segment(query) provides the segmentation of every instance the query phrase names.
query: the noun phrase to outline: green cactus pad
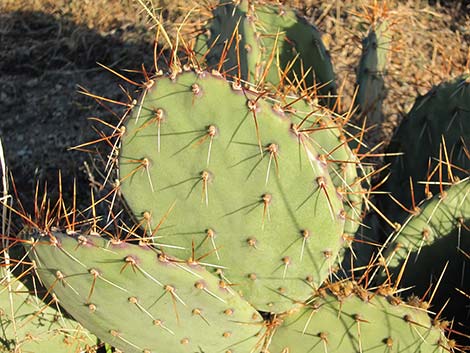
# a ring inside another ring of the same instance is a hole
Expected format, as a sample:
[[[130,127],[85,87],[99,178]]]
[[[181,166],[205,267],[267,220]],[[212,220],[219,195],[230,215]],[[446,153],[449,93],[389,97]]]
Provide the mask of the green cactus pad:
[[[145,93],[143,105],[135,108],[135,112],[125,126],[120,161],[121,192],[150,237],[156,237],[155,243],[181,247],[185,249],[163,248],[167,252],[179,258],[200,258],[201,262],[223,267],[223,274],[247,300],[261,311],[285,311],[294,302],[308,298],[313,288],[318,287],[330,274],[341,246],[344,220],[341,198],[329,176],[326,162],[322,160],[307,131],[299,131],[296,127],[306,116],[287,113],[277,104],[230,84],[223,79],[203,72],[197,75],[189,71],[173,79],[163,78],[156,80],[153,87]],[[308,117],[303,126],[310,127],[315,121],[315,117]]]
[[[342,125],[343,121],[327,108],[314,104],[309,103],[305,100],[300,100],[292,98],[287,98],[286,103],[290,109],[294,111],[300,116],[305,116],[313,111],[312,118],[316,123],[308,129],[312,130],[309,135],[315,147],[327,162],[329,169],[329,173],[333,183],[337,189],[338,193],[342,195],[345,214],[344,234],[346,239],[352,241],[357,230],[362,220],[363,202],[365,195],[362,185],[368,182],[367,177],[362,184],[358,173],[363,175],[362,166],[358,157],[354,154],[349,145]],[[348,240],[344,245],[351,245]]]
[[[385,97],[385,86],[384,79],[386,67],[391,47],[392,38],[389,28],[388,21],[384,20],[377,22],[370,30],[368,35],[363,41],[362,46],[363,46],[361,58],[357,73],[357,83],[359,88],[357,93],[356,102],[359,106],[362,114],[367,117],[368,124],[379,124],[383,121],[382,114],[382,103]]]
[[[261,85],[270,84],[276,86],[281,82],[285,81],[286,75],[291,79],[295,77],[301,81],[304,76],[306,86],[318,85],[322,94],[335,93],[335,77],[329,55],[322,41],[319,31],[304,19],[297,16],[295,12],[284,5],[271,3],[264,1],[252,1],[242,0],[235,6],[232,1],[221,1],[220,5],[215,8],[213,18],[210,24],[210,36],[206,41],[206,45],[196,50],[203,53],[210,49],[206,57],[209,67],[218,68],[221,61],[223,61],[223,70],[229,74],[247,81]],[[238,33],[240,37],[238,43],[234,33]]]
[[[451,81],[443,83],[433,88],[425,95],[418,98],[408,115],[400,125],[389,146],[388,153],[402,152],[403,156],[391,157],[387,161],[392,162],[390,177],[385,185],[385,189],[391,192],[393,196],[408,208],[412,207],[410,187],[410,177],[412,178],[415,198],[418,202],[425,198],[425,185],[421,182],[426,182],[430,173],[434,175],[430,178],[429,192],[434,194],[439,192],[439,181],[440,177],[445,182],[449,181],[449,162],[452,166],[452,177],[464,178],[469,175],[470,167],[470,161],[468,149],[470,145],[470,75],[463,75]],[[392,202],[387,202],[384,206],[389,217],[399,212],[399,207]],[[436,168],[441,160],[441,172]],[[443,144],[445,140],[445,149]]]
[[[421,203],[419,212],[407,219],[401,229],[394,234],[385,254],[388,269],[387,273],[397,278],[402,267],[408,257],[407,263],[400,282],[403,287],[413,287],[412,291],[418,295],[423,296],[432,284],[434,289],[440,281],[432,302],[437,312],[450,299],[446,306],[445,316],[452,320],[453,316],[461,323],[468,327],[468,309],[464,309],[468,302],[468,298],[462,293],[470,293],[470,282],[467,271],[470,261],[470,182],[468,178],[444,190],[442,194],[435,195],[431,200]],[[444,276],[439,280],[445,268]]]
[[[9,277],[3,268],[0,272],[2,280],[0,287],[0,325],[1,331],[0,352],[13,352],[17,353],[38,352],[63,353],[68,352],[84,352],[96,345],[98,339],[82,328],[77,322],[65,317],[57,309],[57,304],[53,302],[47,304],[33,294],[29,294],[29,289],[20,281],[10,273]],[[10,286],[6,285],[10,279]]]
[[[61,305],[78,321],[104,341],[128,353],[151,353],[166,352],[171,346],[171,352],[219,352],[246,353],[255,348],[259,339],[258,335],[263,329],[263,320],[258,313],[223,282],[198,265],[185,263],[168,257],[145,244],[137,245],[109,240],[96,236],[82,236],[72,237],[59,233],[53,233],[52,239],[33,232],[34,243],[29,246],[32,258],[36,261],[40,278],[57,297]]]
[[[361,167],[359,159],[351,150],[348,144],[340,126],[332,120],[328,115],[324,115],[321,119],[317,119],[319,127],[316,131],[312,132],[311,137],[314,142],[317,149],[329,162],[331,179],[337,190],[342,195],[343,200],[345,215],[344,234],[347,239],[352,240],[362,220],[362,209],[365,192],[362,187],[361,181],[358,175],[358,171]]]
[[[375,353],[393,352],[410,353],[444,353],[448,351],[446,339],[442,331],[437,327],[432,326],[431,321],[426,312],[407,303],[401,303],[399,299],[390,296],[386,297],[366,291],[349,282],[338,295],[324,294],[312,300],[310,304],[300,310],[280,319],[269,346],[269,353],[327,353],[356,353],[360,352]]]

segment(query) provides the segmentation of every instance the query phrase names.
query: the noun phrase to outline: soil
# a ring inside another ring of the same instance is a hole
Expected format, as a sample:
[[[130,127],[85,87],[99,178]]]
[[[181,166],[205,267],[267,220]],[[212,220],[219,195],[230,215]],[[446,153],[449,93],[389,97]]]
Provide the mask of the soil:
[[[21,197],[27,205],[32,202],[36,184],[43,186],[46,180],[52,190],[57,187],[59,170],[61,171],[63,185],[71,186],[76,179],[78,190],[89,190],[86,163],[92,168],[94,158],[86,153],[69,150],[72,147],[97,138],[87,118],[99,116],[112,123],[112,114],[103,114],[104,109],[93,100],[79,92],[83,86],[96,94],[125,102],[126,96],[118,85],[123,82],[114,75],[99,67],[97,62],[107,65],[137,69],[143,64],[150,66],[152,59],[152,43],[145,40],[145,28],[131,23],[124,24],[104,32],[53,14],[37,11],[13,11],[0,13],[0,116],[0,134],[4,147],[7,161]]]

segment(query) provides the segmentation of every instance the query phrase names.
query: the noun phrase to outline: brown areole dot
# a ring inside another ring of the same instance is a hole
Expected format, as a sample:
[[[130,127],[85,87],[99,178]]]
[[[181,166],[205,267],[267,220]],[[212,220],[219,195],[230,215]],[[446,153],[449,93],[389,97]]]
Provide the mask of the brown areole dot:
[[[325,250],[323,252],[324,257],[327,259],[331,258],[333,254],[333,252],[329,249]]]
[[[250,110],[250,111],[254,111],[257,110],[257,104],[255,100],[247,100],[247,105]]]
[[[209,125],[207,128],[207,134],[211,137],[212,137],[216,136],[217,132],[217,127],[214,125]]]
[[[79,235],[77,239],[79,245],[87,245],[88,241],[86,237],[82,235]]]
[[[201,93],[201,87],[196,83],[195,83],[191,85],[191,90],[193,93],[193,94],[197,96],[198,95]]]
[[[202,290],[206,288],[206,287],[205,283],[201,280],[196,282],[195,281],[194,287],[200,290]]]
[[[180,340],[180,342],[182,345],[186,345],[189,344],[190,341],[189,338],[184,338]]]
[[[61,271],[57,270],[56,273],[56,277],[59,281],[63,281],[65,277],[63,273]]]
[[[262,202],[266,205],[269,205],[271,203],[272,199],[272,195],[270,194],[263,194],[261,198]]]
[[[94,313],[97,309],[96,305],[92,303],[90,303],[89,305],[88,303],[88,308],[90,311],[90,312]]]
[[[421,233],[422,237],[423,240],[428,241],[429,239],[430,233],[429,229],[425,228],[426,229],[423,229]]]
[[[324,176],[320,176],[316,178],[316,182],[318,186],[318,187],[323,188],[325,188],[327,183],[326,184],[326,180]]]
[[[242,89],[242,87],[239,81],[238,80],[234,80],[232,83],[232,89],[235,91],[241,91]]]
[[[220,289],[222,289],[226,290],[230,288],[230,287],[224,280],[220,280],[218,284]]]
[[[161,108],[156,108],[158,109],[154,109],[154,117],[157,122],[159,122],[163,121],[164,117],[164,110]]]
[[[232,316],[234,312],[234,309],[230,308],[229,308],[225,310],[224,309],[224,314],[228,316]]]
[[[249,246],[255,248],[256,250],[257,244],[257,239],[255,238],[248,238],[246,241]]]
[[[305,229],[304,229],[300,231],[300,233],[302,237],[302,238],[307,239],[311,236],[309,235],[311,235],[309,230]]]
[[[93,268],[90,268],[88,272],[95,278],[99,277],[100,274],[98,270]]]
[[[328,343],[328,334],[325,332],[320,332],[318,335],[319,338],[323,341]]]
[[[202,310],[198,308],[196,308],[192,310],[192,314],[195,315],[200,315],[202,314]]]

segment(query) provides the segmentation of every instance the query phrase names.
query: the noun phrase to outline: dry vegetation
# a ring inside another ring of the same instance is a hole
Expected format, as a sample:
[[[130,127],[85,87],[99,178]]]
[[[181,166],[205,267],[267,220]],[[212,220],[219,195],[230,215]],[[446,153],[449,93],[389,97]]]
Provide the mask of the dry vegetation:
[[[90,182],[84,162],[90,166],[94,162],[86,154],[68,151],[67,148],[96,137],[86,118],[99,114],[113,120],[113,116],[91,99],[77,93],[79,85],[89,88],[95,93],[115,99],[125,99],[127,92],[118,86],[121,81],[98,66],[97,61],[112,67],[139,70],[143,64],[150,69],[153,63],[154,22],[143,12],[138,0],[3,0],[0,6],[0,135],[4,142],[7,157],[20,192],[27,198],[32,195],[37,179],[56,183],[58,169],[62,169],[63,183],[71,183],[74,178],[83,188]],[[393,49],[387,79],[388,96],[385,103],[385,121],[372,137],[374,141],[388,140],[397,124],[409,108],[417,94],[423,94],[433,85],[449,77],[468,71],[470,58],[470,6],[467,1],[406,1],[388,0],[387,13],[394,23]],[[374,1],[359,0],[333,1],[307,0],[291,2],[321,30],[332,57],[339,81],[343,83],[344,107],[349,104],[354,90],[355,71],[361,51],[361,39],[367,31],[367,16]],[[207,17],[210,0],[199,2],[153,0],[154,8],[162,8],[161,17],[170,35],[175,36],[177,28],[184,23],[182,32],[189,40],[194,29]],[[137,74],[129,73],[131,77],[139,78]],[[384,2],[378,2],[378,9]]]

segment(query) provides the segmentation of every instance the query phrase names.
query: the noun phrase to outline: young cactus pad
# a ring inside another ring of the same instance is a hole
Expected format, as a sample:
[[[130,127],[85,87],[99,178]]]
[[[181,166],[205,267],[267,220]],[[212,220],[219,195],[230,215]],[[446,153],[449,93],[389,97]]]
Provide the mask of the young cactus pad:
[[[218,268],[220,273],[260,311],[284,311],[296,301],[308,299],[313,287],[318,287],[330,274],[342,243],[344,216],[341,199],[329,177],[327,164],[321,157],[310,138],[309,128],[316,119],[314,115],[306,118],[300,131],[297,126],[305,116],[284,112],[278,103],[269,101],[211,74],[186,72],[173,78],[159,78],[145,93],[125,127],[120,158],[121,192],[148,235],[163,246],[164,251],[177,257],[205,263]]]
[[[0,273],[2,280],[0,287],[0,325],[1,329],[0,352],[4,353],[11,352],[19,353],[34,352],[48,352],[52,353],[75,352],[86,352],[88,348],[92,351],[92,347],[97,343],[97,339],[83,328],[77,322],[65,317],[57,310],[58,306],[54,300],[47,304],[33,294],[29,294],[29,289],[16,277],[11,274],[7,275],[6,270],[2,269]]]
[[[78,321],[104,341],[127,353],[152,353],[167,352],[170,346],[173,353],[212,352],[246,353],[252,351],[260,338],[256,336],[263,330],[263,319],[253,308],[236,294],[223,282],[199,265],[186,263],[167,257],[148,245],[136,245],[122,242],[110,241],[98,236],[83,236],[73,237],[54,232],[49,242],[48,237],[32,232],[33,242],[29,247],[32,258],[36,261],[38,274],[43,282],[57,297],[61,305]]]
[[[242,0],[235,5],[235,1],[221,1],[220,5],[216,7],[209,28],[210,34],[209,38],[199,38],[199,52],[203,53],[210,48],[206,57],[210,68],[217,68],[221,65],[228,74],[250,82],[262,85],[268,84],[276,86],[280,83],[285,82],[287,77],[301,80],[305,77],[305,86],[319,85],[321,94],[335,93],[335,76],[329,55],[322,41],[319,31],[304,19],[299,17],[292,9],[273,1],[254,1]]]
[[[274,334],[269,349],[269,353],[305,353],[356,353],[360,352],[375,353],[393,352],[408,353],[444,353],[448,351],[445,336],[439,327],[434,327],[427,313],[423,310],[406,303],[401,303],[400,299],[389,296],[385,297],[375,293],[368,292],[351,282],[345,282],[340,292],[333,294],[324,292],[301,309],[279,320],[279,326],[274,329]]]
[[[461,323],[468,322],[468,309],[464,309],[469,300],[463,293],[470,293],[470,281],[467,273],[470,266],[470,178],[459,182],[419,205],[420,209],[416,214],[409,217],[401,228],[394,234],[391,242],[385,254],[387,266],[387,274],[401,279],[400,283],[404,287],[412,287],[415,294],[423,296],[431,284],[437,289],[433,296],[433,303],[436,311],[445,305],[447,310],[443,314],[447,316],[456,314],[455,318]],[[400,273],[405,261],[407,261],[404,271]]]
[[[374,24],[370,30],[368,36],[363,40],[362,47],[362,54],[357,73],[357,83],[359,87],[356,100],[363,115],[366,117],[369,124],[380,124],[382,121],[382,103],[385,97],[385,85],[384,81],[385,71],[391,47],[391,33],[389,29],[388,21],[382,20]]]

